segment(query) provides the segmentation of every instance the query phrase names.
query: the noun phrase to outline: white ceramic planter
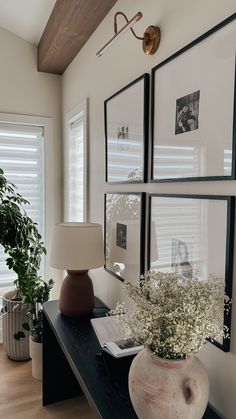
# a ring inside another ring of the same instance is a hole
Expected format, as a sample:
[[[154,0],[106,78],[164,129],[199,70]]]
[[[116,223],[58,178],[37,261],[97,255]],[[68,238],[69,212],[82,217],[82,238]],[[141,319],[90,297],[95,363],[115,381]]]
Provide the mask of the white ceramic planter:
[[[30,338],[30,356],[32,360],[32,375],[35,379],[42,380],[42,343],[38,343],[32,340],[32,338]]]
[[[29,349],[29,339],[28,335],[25,339],[18,341],[14,339],[14,334],[21,330],[22,330],[22,325],[24,322],[28,322],[28,318],[26,314],[28,309],[26,308],[22,309],[22,301],[10,301],[14,294],[14,291],[10,291],[3,296],[3,307],[6,306],[6,310],[2,317],[3,339],[3,344],[7,354],[10,359],[18,361],[30,360]]]
[[[129,390],[132,403],[139,419],[201,419],[203,415],[207,405],[209,393],[209,387],[208,376],[204,367],[196,357],[188,360],[169,360],[160,358],[152,353],[149,349],[145,348],[134,359],[131,365],[129,376]]]

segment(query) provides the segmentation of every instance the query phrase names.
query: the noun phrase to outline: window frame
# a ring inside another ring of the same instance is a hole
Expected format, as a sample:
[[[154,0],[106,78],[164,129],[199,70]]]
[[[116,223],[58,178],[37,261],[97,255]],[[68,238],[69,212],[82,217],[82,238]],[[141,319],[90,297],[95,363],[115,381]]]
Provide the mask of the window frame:
[[[43,210],[42,231],[39,233],[42,235],[42,239],[47,247],[47,219],[46,206],[47,194],[46,175],[45,171],[47,166],[47,153],[44,151],[49,148],[50,139],[52,138],[52,122],[50,117],[45,117],[28,115],[14,114],[4,113],[0,113],[0,124],[13,124],[18,125],[33,126],[42,128],[43,132],[42,155],[42,179],[43,197],[42,212]],[[43,274],[44,276],[47,275],[48,267],[47,268],[46,258],[42,258],[44,259],[42,264]],[[14,287],[9,281],[9,285],[3,284],[2,287],[0,283],[0,295],[3,295],[1,290],[10,287]]]

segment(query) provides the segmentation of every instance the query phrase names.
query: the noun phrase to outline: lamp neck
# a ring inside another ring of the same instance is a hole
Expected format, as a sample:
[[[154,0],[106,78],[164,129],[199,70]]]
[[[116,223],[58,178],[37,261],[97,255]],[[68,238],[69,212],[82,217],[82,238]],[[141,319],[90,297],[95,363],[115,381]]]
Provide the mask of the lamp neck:
[[[88,270],[67,270],[68,275],[71,275],[69,276],[74,275],[75,275],[88,272]]]

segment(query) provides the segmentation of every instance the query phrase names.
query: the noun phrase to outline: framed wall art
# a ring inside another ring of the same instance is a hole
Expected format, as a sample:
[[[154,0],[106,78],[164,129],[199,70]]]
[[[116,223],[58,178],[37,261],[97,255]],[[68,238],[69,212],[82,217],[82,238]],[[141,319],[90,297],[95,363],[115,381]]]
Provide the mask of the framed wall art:
[[[145,234],[145,193],[125,193],[109,193],[105,194],[104,227],[105,265],[105,269],[121,280],[126,280],[133,283],[137,282],[140,276],[144,271]]]
[[[148,269],[168,272],[176,272],[187,277],[191,277],[193,273],[199,277],[199,280],[207,281],[210,274],[216,274],[224,278],[225,282],[225,289],[227,294],[231,299],[232,293],[233,245],[234,235],[234,218],[235,198],[230,196],[184,195],[166,195],[162,194],[158,195],[149,195],[149,212],[148,249]],[[229,339],[223,339],[220,341],[214,341],[214,344],[225,351],[229,350]],[[222,302],[222,322],[230,328],[230,315],[224,314],[224,307]]]
[[[104,102],[105,127],[106,157],[106,182],[113,183],[138,183],[147,181],[147,159],[148,137],[149,113],[149,74],[144,74],[114,94]]]
[[[236,112],[235,75],[236,27],[236,13],[177,52],[152,69],[152,158],[151,181],[156,182],[171,181],[220,180],[235,179]]]

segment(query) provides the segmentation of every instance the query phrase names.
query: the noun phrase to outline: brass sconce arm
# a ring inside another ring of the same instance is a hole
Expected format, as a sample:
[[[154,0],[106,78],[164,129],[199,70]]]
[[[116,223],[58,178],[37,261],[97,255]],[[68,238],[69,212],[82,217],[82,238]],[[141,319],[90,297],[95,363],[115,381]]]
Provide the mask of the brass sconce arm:
[[[114,14],[114,34],[112,38],[97,52],[97,56],[99,57],[121,36],[129,29],[130,29],[135,38],[142,41],[143,50],[145,54],[152,55],[155,53],[159,45],[161,36],[160,28],[156,26],[149,26],[144,33],[143,37],[139,37],[135,32],[132,27],[136,22],[140,20],[143,16],[141,12],[138,12],[132,19],[128,20],[127,16],[123,12],[119,11]],[[117,19],[118,16],[122,16],[125,19],[126,23],[122,28],[118,30]]]
[[[123,16],[127,23],[128,25],[129,21],[127,17],[123,12],[119,11],[114,16],[114,33],[116,34],[118,33],[117,22],[117,18],[119,15]],[[134,17],[136,22],[137,21],[140,20],[142,17],[143,16],[141,12],[138,12]],[[145,37],[141,37],[137,36],[135,32],[131,26],[130,28],[131,32],[132,32],[136,39],[141,40],[145,39],[143,38]]]

